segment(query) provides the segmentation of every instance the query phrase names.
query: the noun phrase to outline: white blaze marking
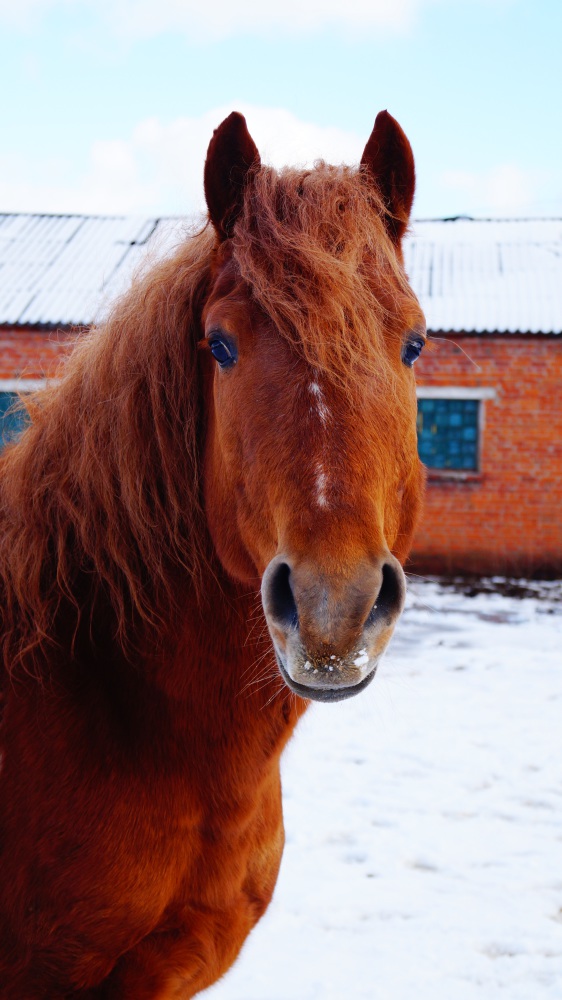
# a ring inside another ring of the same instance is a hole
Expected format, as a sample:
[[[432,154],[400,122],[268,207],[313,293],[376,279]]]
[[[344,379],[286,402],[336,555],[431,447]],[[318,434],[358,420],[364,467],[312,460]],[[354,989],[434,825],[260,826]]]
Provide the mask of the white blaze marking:
[[[317,461],[315,470],[316,492],[316,502],[320,507],[325,508],[329,506],[328,495],[329,482],[324,461],[326,457],[326,441],[322,433],[322,454],[320,460]],[[313,398],[314,405],[311,408],[311,413],[318,415],[323,432],[326,428],[331,415],[330,410],[326,404],[321,386],[315,381],[308,384],[308,390]]]
[[[326,494],[326,490],[328,483],[327,476],[321,463],[318,463],[316,469],[316,499],[319,506],[324,508],[328,506],[328,500]]]
[[[321,387],[317,382],[311,382],[308,387],[310,393],[315,397],[316,403],[316,411],[318,414],[324,427],[326,425],[331,414],[329,409],[326,405]]]

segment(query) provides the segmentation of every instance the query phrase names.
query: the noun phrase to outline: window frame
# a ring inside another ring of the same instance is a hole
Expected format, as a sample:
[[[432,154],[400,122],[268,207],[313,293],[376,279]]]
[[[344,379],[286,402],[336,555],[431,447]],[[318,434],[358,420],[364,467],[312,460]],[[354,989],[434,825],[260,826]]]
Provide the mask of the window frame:
[[[479,402],[477,414],[477,468],[473,470],[451,469],[442,469],[426,465],[428,480],[442,480],[473,481],[482,479],[482,460],[483,440],[485,424],[485,401],[497,399],[497,391],[492,387],[435,386],[416,385],[416,399],[472,400]]]

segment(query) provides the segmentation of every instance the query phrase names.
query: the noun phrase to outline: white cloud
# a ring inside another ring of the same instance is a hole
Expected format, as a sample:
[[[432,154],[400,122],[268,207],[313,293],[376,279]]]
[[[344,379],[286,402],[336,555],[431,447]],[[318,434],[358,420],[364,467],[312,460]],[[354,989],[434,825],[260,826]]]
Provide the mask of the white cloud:
[[[284,109],[252,106],[239,102],[231,106],[214,109],[197,118],[181,118],[168,123],[152,118],[139,122],[128,139],[115,141],[99,140],[92,145],[88,167],[80,177],[73,174],[73,165],[59,160],[24,161],[18,157],[0,157],[0,203],[3,211],[22,211],[106,213],[190,214],[203,211],[203,168],[206,151],[214,128],[235,108],[246,115],[250,131],[265,162],[278,166],[285,164],[310,164],[320,157],[330,162],[358,163],[368,134],[360,138],[353,133],[331,127],[324,127],[302,121]]]
[[[306,33],[328,25],[344,25],[351,28],[374,26],[400,31],[406,29],[413,21],[416,11],[425,0],[305,0],[274,0],[268,3],[263,0],[215,0],[211,3],[203,3],[199,0],[166,0],[156,3],[152,0],[110,0],[107,5],[108,16],[120,34],[151,36],[166,30],[179,30],[195,37],[215,40],[232,35],[268,33],[280,29],[291,35]]]
[[[119,140],[98,139],[90,148],[86,166],[80,172],[71,160],[0,155],[0,209],[4,211],[111,214],[197,215],[205,210],[203,195],[203,168],[206,152],[213,130],[234,108],[244,113],[263,160],[277,166],[292,164],[311,165],[318,157],[334,163],[358,163],[372,123],[368,123],[363,135],[332,127],[325,127],[302,120],[283,108],[266,108],[235,101],[192,118],[182,117],[167,123],[155,117],[140,121],[128,136]],[[416,206],[416,215],[465,213],[480,216],[552,214],[552,199],[555,186],[559,205],[559,188],[546,173],[525,171],[511,162],[480,171],[447,171],[440,175],[429,210]],[[427,174],[419,189],[427,188],[432,176]]]
[[[19,156],[0,156],[0,207],[3,212],[113,214],[144,213],[144,204],[149,205],[156,192],[139,177],[135,162],[126,143],[97,142],[92,146],[89,167],[83,175],[77,177],[70,162],[59,159],[46,158],[36,165]]]
[[[0,0],[0,20],[10,25],[15,25],[19,27],[31,27],[36,26],[38,18],[52,9],[68,7],[72,4],[82,4],[85,0],[16,0]]]
[[[533,205],[537,205],[537,186],[538,178],[531,172],[526,171],[514,164],[498,164],[485,171],[445,171],[441,177],[442,185],[455,193],[457,201],[463,212],[478,215],[489,214],[493,216],[510,215],[520,215],[533,211]]]
[[[92,10],[116,33],[127,38],[152,37],[167,31],[178,31],[198,40],[214,41],[228,36],[244,34],[270,34],[279,30],[291,36],[318,30],[329,25],[344,26],[354,30],[372,27],[401,31],[407,30],[415,19],[418,9],[437,0],[305,0],[236,0],[214,0],[211,4],[198,0],[16,0],[0,0],[0,18],[11,23],[30,24],[38,17],[51,9],[71,7],[74,14],[82,8]]]

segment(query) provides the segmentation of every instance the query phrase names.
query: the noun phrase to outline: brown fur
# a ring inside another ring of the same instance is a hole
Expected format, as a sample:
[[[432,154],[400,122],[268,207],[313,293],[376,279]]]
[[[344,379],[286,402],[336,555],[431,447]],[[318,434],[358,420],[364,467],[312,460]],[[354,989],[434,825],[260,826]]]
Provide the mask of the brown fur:
[[[421,476],[415,441],[415,392],[400,355],[405,333],[420,322],[420,311],[406,281],[387,215],[401,207],[383,202],[367,166],[358,171],[319,164],[315,171],[273,171],[251,162],[236,178],[237,191],[222,190],[225,133],[217,133],[211,147],[205,179],[221,219],[190,237],[176,253],[136,281],[103,326],[81,339],[58,382],[28,401],[31,427],[0,459],[0,617],[4,676],[3,761],[0,776],[0,997],[4,1000],[160,1000],[191,997],[225,972],[272,895],[283,844],[278,764],[280,754],[307,702],[289,692],[277,672],[256,592],[267,565],[284,544],[306,561],[306,586],[313,592],[315,571],[344,601],[363,564],[406,558],[419,507]],[[238,340],[241,359],[233,372],[220,372],[208,349],[209,329],[218,323]],[[331,469],[329,504],[315,508],[314,448]],[[310,381],[320,380],[335,431],[328,437],[310,405]],[[242,125],[231,115],[227,142],[235,142]],[[309,635],[321,633],[310,612]]]

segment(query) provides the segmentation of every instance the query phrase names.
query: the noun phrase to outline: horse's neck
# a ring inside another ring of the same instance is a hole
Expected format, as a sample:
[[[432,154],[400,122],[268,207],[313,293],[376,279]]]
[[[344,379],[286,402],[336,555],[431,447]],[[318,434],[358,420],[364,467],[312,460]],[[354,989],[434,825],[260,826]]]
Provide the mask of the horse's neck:
[[[209,781],[228,781],[228,771],[236,770],[239,784],[245,769],[252,783],[262,771],[276,764],[281,752],[308,703],[295,697],[283,683],[276,666],[273,651],[261,609],[256,609],[256,594],[250,595],[227,583],[201,599],[186,595],[183,611],[175,627],[176,635],[163,651],[147,663],[147,674],[166,701],[168,719],[177,741],[205,767],[207,761],[211,763]],[[217,774],[217,767],[224,770]]]

